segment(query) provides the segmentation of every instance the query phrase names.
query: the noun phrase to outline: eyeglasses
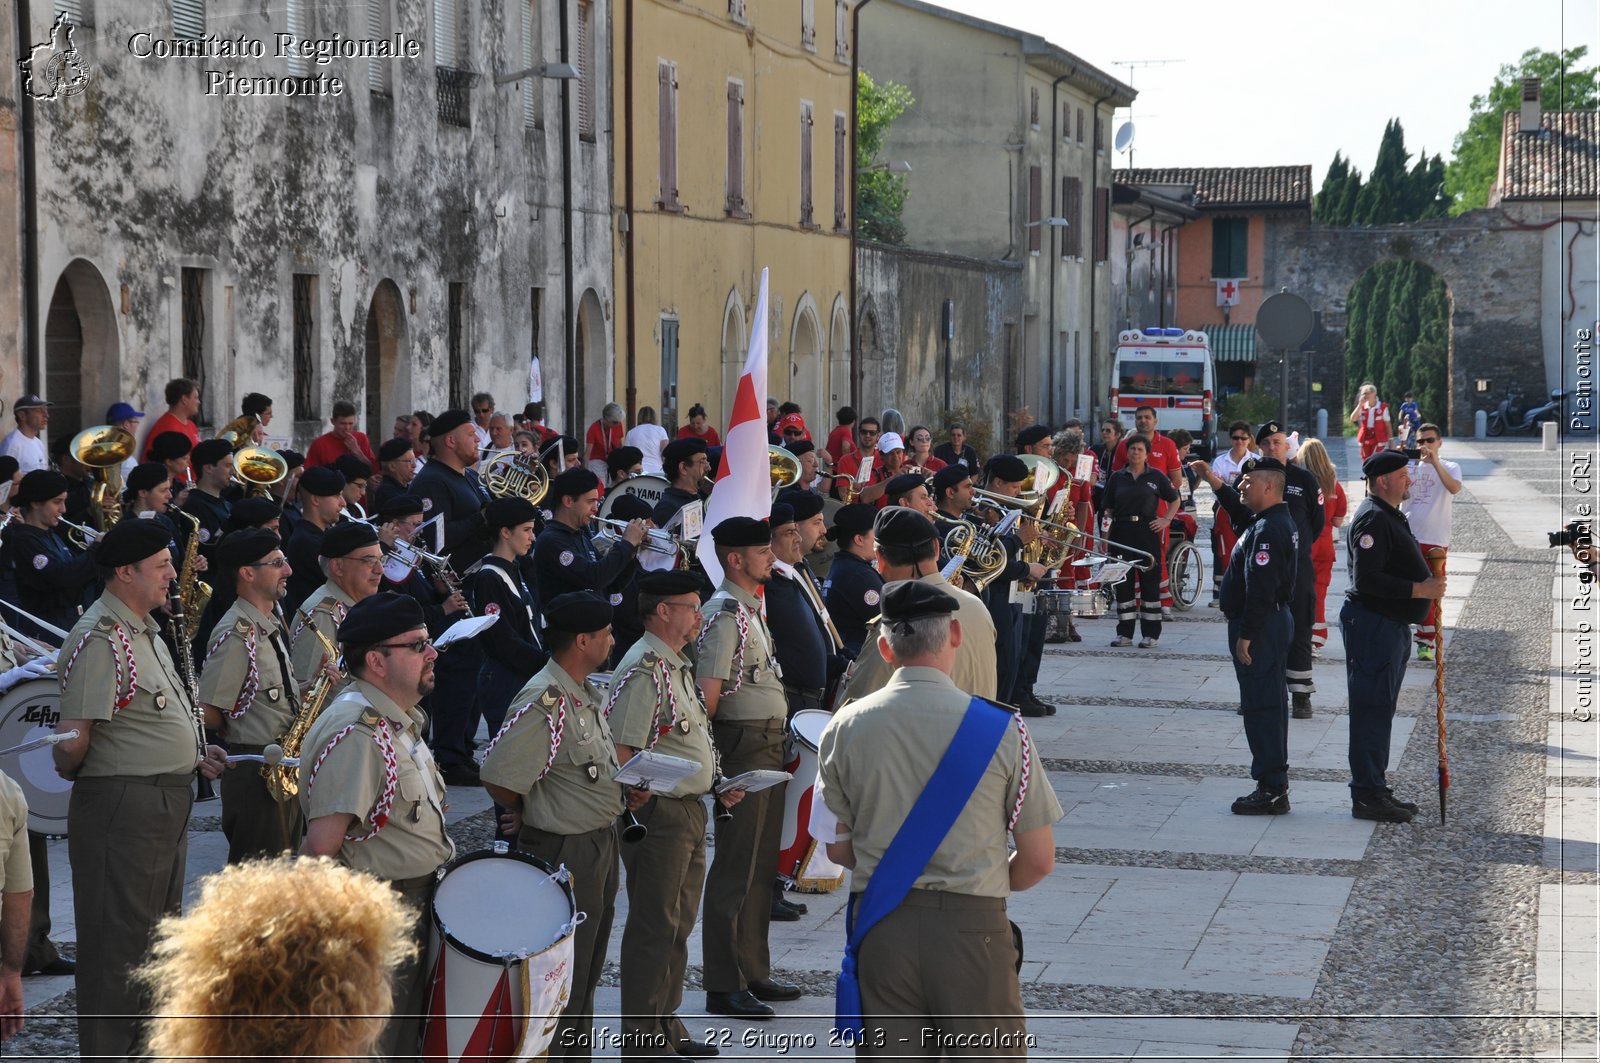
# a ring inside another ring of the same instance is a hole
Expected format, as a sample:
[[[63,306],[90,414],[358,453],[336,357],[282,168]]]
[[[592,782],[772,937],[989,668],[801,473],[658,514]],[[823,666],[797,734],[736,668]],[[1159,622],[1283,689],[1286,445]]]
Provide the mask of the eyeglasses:
[[[1249,442],[1251,437],[1247,435],[1234,435],[1230,437],[1232,441],[1238,441]]]
[[[249,563],[247,567],[268,567],[281,569],[289,563],[286,557],[279,557],[275,559]]]
[[[337,558],[332,560],[343,560],[366,566],[373,570],[379,570],[383,567],[384,559],[382,555],[375,556],[361,557],[349,556],[342,558]]]
[[[434,646],[432,639],[425,637],[410,642],[378,644],[372,648],[377,649],[404,649],[420,655],[425,653]]]

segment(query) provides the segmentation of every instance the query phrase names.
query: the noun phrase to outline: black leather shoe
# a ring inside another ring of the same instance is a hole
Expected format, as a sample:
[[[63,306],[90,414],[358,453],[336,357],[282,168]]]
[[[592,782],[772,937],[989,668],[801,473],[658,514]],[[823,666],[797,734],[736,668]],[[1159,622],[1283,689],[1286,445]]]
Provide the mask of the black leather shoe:
[[[772,1019],[776,1014],[775,1010],[760,1000],[749,991],[741,991],[733,993],[706,992],[706,1010],[713,1014],[757,1020]]]
[[[75,961],[60,956],[46,965],[23,971],[24,975],[68,976],[74,974],[76,969]]]
[[[1251,793],[1237,799],[1232,803],[1231,810],[1234,815],[1281,815],[1290,812],[1290,806],[1286,791],[1279,793],[1273,793],[1259,788]]]
[[[703,1059],[716,1057],[720,1055],[720,1049],[714,1044],[689,1040],[674,1042],[673,1047],[678,1057],[694,1059]]]
[[[767,980],[752,980],[748,987],[749,994],[764,1002],[780,1002],[798,1000],[802,992],[798,985],[775,979]]]
[[[1354,818],[1380,822],[1401,823],[1409,822],[1413,817],[1414,811],[1406,809],[1386,794],[1381,792],[1366,798],[1353,798],[1352,813]]]
[[[786,907],[802,915],[807,914],[808,908],[804,903],[790,899],[785,880],[780,877],[774,880],[774,905]]]
[[[778,905],[796,913],[800,915],[804,915],[808,913],[808,907],[803,903],[790,900],[785,896],[780,895],[777,900]]]
[[[441,768],[441,773],[447,785],[475,787],[481,786],[481,781],[477,767],[473,765],[452,764]]]
[[[1022,696],[1017,699],[1018,707],[1022,715],[1027,718],[1039,718],[1047,715],[1047,707],[1036,699],[1029,696]]]
[[[1401,800],[1395,797],[1392,790],[1385,788],[1384,793],[1393,804],[1415,815],[1419,810],[1419,806],[1415,803]]]
[[[783,903],[775,898],[771,905],[770,916],[770,922],[790,922],[799,921],[802,913]]]
[[[1312,707],[1309,693],[1295,693],[1291,695],[1292,700],[1291,717],[1297,719],[1310,719],[1313,715]]]

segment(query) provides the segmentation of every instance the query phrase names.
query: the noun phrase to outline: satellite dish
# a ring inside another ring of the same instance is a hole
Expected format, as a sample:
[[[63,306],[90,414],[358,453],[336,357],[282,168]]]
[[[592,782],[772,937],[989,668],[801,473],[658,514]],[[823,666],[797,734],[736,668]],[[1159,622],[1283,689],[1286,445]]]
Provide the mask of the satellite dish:
[[[1134,141],[1135,127],[1131,121],[1126,121],[1117,130],[1114,137],[1114,149],[1119,153],[1125,153],[1130,149]]]

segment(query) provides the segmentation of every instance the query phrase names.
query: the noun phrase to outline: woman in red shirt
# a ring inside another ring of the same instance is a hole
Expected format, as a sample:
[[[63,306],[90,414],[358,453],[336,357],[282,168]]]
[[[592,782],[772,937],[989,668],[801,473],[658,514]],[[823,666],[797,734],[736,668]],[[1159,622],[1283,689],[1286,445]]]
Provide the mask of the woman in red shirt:
[[[1325,501],[1325,519],[1322,531],[1312,551],[1316,585],[1315,621],[1312,630],[1313,654],[1319,654],[1326,642],[1328,631],[1325,610],[1326,598],[1337,553],[1333,540],[1333,531],[1344,523],[1348,507],[1346,494],[1338,478],[1337,471],[1321,441],[1312,437],[1302,443],[1295,460],[1317,478]]]
[[[694,438],[704,439],[708,447],[720,446],[720,438],[715,428],[709,426],[705,408],[699,404],[694,404],[689,411],[689,422],[679,429],[675,437],[679,439]]]
[[[857,414],[853,407],[846,405],[839,409],[836,416],[837,424],[827,437],[825,448],[828,459],[835,463],[849,454],[859,454],[859,449],[856,444],[854,426],[857,419]]]
[[[916,425],[910,431],[908,441],[909,448],[906,462],[910,465],[919,467],[931,474],[945,467],[946,463],[932,455],[932,434],[928,426]]]
[[[588,467],[592,470],[598,468],[602,483],[607,482],[607,459],[612,451],[622,446],[625,433],[624,412],[619,404],[609,403],[603,407],[600,419],[590,425],[587,430],[585,441],[587,447]]]

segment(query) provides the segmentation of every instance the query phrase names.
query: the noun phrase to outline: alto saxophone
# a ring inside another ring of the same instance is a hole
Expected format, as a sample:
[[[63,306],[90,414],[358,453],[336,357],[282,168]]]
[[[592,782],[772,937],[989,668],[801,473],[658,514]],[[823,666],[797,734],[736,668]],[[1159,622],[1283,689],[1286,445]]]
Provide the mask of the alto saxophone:
[[[326,653],[311,686],[300,703],[299,710],[279,740],[285,760],[300,757],[306,735],[327,704],[335,688],[343,680],[329,675],[328,665],[338,659],[338,649],[307,619],[307,629],[313,633],[323,645]],[[281,763],[276,765],[263,765],[261,770],[269,791],[275,800],[282,802],[298,796],[300,785],[299,767]]]
[[[184,615],[182,637],[191,644],[197,635],[203,614],[212,595],[212,588],[204,581],[199,579],[195,569],[197,556],[200,525],[198,518],[174,506],[169,506],[169,513],[177,515],[189,522],[190,528],[178,577]]]

